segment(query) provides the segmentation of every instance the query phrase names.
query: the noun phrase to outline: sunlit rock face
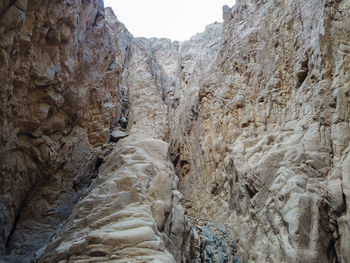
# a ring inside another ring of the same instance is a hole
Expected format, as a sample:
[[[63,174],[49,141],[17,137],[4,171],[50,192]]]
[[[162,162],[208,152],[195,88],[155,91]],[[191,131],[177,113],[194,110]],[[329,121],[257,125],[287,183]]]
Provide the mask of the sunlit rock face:
[[[350,90],[350,1],[279,1],[275,0],[259,1],[239,0],[232,8],[225,6],[223,10],[224,23],[214,23],[186,42],[173,42],[167,39],[134,38],[109,8],[103,9],[103,1],[40,1],[5,1],[0,4],[0,61],[1,95],[0,262],[151,262],[350,262],[350,146],[349,102]]]

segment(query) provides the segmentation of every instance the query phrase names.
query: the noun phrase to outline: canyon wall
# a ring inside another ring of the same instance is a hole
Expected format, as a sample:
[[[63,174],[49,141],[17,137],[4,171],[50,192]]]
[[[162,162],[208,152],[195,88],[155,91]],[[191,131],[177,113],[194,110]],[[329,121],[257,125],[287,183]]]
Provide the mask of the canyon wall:
[[[350,82],[350,0],[309,1],[237,0],[235,6],[223,8],[224,23],[215,23],[185,42],[173,42],[167,39],[134,38],[117,19],[110,8],[104,9],[102,0],[80,0],[56,2],[27,0],[0,3],[0,63],[1,95],[0,262],[153,262],[350,262],[350,135],[349,112]]]
[[[73,205],[96,174],[99,158],[106,149],[104,145],[109,140],[110,130],[121,111],[118,90],[119,75],[123,66],[121,51],[113,47],[113,37],[109,32],[104,18],[105,14],[103,1],[54,1],[19,0],[15,1],[0,1],[0,66],[1,94],[0,103],[1,113],[0,143],[1,147],[0,160],[1,177],[0,184],[0,255],[13,262],[28,261],[36,250],[46,243],[59,225],[70,215]]]
[[[349,262],[349,221],[349,149],[350,129],[349,125],[350,65],[349,27],[350,23],[349,1],[250,1],[240,0],[232,9],[224,6],[224,19],[222,41],[219,53],[209,72],[198,77],[198,65],[190,77],[183,73],[180,87],[184,94],[180,98],[171,139],[173,160],[180,179],[179,189],[183,194],[190,215],[209,219],[230,227],[237,237],[239,254],[244,262]],[[186,59],[182,67],[186,70]]]
[[[153,74],[152,65],[152,58],[147,53],[147,49],[126,32],[117,34],[115,41],[124,47],[125,68],[121,75],[120,84],[128,98],[127,133],[119,126],[115,131],[124,132],[124,138],[120,137],[111,154],[108,155],[99,170],[98,176],[82,199],[78,202],[64,226],[56,234],[40,257],[39,262],[51,262],[56,261],[67,262],[175,262],[175,257],[178,262],[182,261],[182,246],[185,223],[184,210],[179,203],[181,195],[176,189],[178,180],[168,154],[168,145],[164,140],[167,129],[167,114],[166,107],[159,92],[161,88]],[[118,23],[111,10],[107,9],[110,27],[115,28]]]

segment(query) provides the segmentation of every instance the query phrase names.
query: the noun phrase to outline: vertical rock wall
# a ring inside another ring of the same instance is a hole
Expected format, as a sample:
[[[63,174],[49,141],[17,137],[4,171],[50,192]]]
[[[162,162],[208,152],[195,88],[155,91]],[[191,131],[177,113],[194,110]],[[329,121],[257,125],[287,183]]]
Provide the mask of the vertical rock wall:
[[[1,91],[0,169],[0,258],[10,262],[28,262],[33,259],[40,262],[258,262],[349,262],[350,146],[349,102],[350,90],[350,1],[316,1],[238,0],[234,8],[224,7],[224,23],[208,25],[205,31],[182,43],[161,39],[134,38],[115,17],[111,9],[104,9],[101,1],[18,1],[3,1],[0,5],[0,66]],[[108,143],[112,127],[112,142]]]
[[[103,154],[103,146],[109,139],[111,129],[119,110],[118,81],[123,62],[113,46],[113,39],[106,25],[103,1],[47,1],[25,0],[5,1],[0,3],[0,80],[1,84],[0,107],[0,147],[0,258],[7,256],[9,261],[17,262],[28,261],[36,250],[46,243],[61,222],[68,217],[74,203],[95,175],[95,168],[99,154]]]
[[[67,262],[182,262],[186,260],[185,250],[185,221],[184,210],[180,204],[181,194],[176,190],[178,180],[169,157],[169,145],[164,140],[167,136],[167,107],[162,98],[161,92],[162,88],[159,81],[160,72],[157,68],[157,61],[152,55],[150,43],[145,39],[135,39],[126,32],[116,34],[116,41],[119,46],[124,46],[122,54],[125,59],[125,67],[120,82],[127,95],[128,101],[128,114],[127,137],[119,140],[100,168],[96,179],[84,195],[75,206],[69,218],[53,237],[38,259],[39,262],[50,262],[54,261]],[[112,13],[108,10],[109,26],[114,29],[118,28],[118,23]],[[171,41],[165,40],[161,43],[170,45]],[[123,130],[122,124],[117,129]]]
[[[179,102],[177,124],[171,140],[173,157],[180,180],[180,189],[188,205],[188,212],[193,216],[204,217],[230,227],[237,238],[240,256],[244,262],[349,262],[349,229],[348,198],[349,156],[349,60],[350,23],[349,1],[249,1],[241,0],[232,8],[224,7],[223,38],[219,53],[209,72],[200,79],[182,77],[182,89],[189,92],[194,91],[192,106],[186,96]],[[201,82],[196,92],[193,82]]]

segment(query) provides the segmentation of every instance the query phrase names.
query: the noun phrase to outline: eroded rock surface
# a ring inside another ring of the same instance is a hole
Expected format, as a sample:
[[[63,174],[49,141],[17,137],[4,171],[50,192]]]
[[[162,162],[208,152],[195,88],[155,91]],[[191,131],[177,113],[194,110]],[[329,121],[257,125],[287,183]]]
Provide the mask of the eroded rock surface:
[[[169,145],[164,141],[167,131],[167,109],[160,92],[161,88],[153,74],[152,65],[152,58],[147,55],[147,48],[140,44],[141,39],[129,39],[128,46],[131,55],[127,58],[125,70],[122,75],[121,85],[127,89],[129,103],[128,112],[128,137],[120,139],[101,167],[97,178],[89,188],[86,195],[78,202],[67,221],[54,237],[41,256],[38,262],[50,262],[54,260],[64,262],[181,262],[183,258],[183,243],[185,227],[185,221],[184,210],[180,204],[181,194],[176,190],[178,180],[169,157]]]
[[[231,227],[237,238],[240,256],[244,262],[349,262],[349,254],[348,170],[349,162],[349,58],[349,1],[238,1],[233,8],[224,7],[223,38],[219,53],[210,70],[202,79],[181,77],[181,89],[194,92],[192,104],[188,102],[189,98],[179,99],[178,116],[191,115],[186,118],[175,118],[180,124],[175,126],[172,139],[174,161],[180,178],[180,190],[189,204],[189,213],[207,218]],[[192,83],[201,82],[196,92]]]
[[[0,106],[1,110],[0,139],[0,168],[1,172],[0,187],[0,257],[13,262],[28,262],[35,251],[47,242],[58,226],[70,215],[72,207],[96,173],[95,169],[99,155],[103,154],[103,145],[108,142],[111,128],[121,110],[118,91],[119,76],[123,63],[113,45],[113,38],[107,27],[105,20],[105,13],[102,1],[53,1],[18,0],[0,2],[0,79],[1,85]]]
[[[65,1],[61,3],[29,1],[6,1],[0,4],[1,23],[0,76],[3,81],[1,100],[1,196],[0,233],[1,257],[10,262],[28,262],[33,258],[40,262],[350,262],[350,144],[349,104],[350,88],[350,1],[285,1],[269,0],[263,1],[239,0],[233,8],[223,7],[224,24],[213,23],[203,32],[182,43],[163,39],[134,38],[116,18],[111,9],[104,9],[101,1]]]

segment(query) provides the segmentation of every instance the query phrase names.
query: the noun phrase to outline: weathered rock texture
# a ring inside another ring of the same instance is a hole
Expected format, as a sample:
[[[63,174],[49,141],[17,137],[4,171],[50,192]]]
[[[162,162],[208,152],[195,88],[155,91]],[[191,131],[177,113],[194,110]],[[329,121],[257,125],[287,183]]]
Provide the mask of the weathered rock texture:
[[[44,1],[26,0],[4,1],[0,3],[0,79],[1,85],[0,110],[0,167],[1,171],[0,188],[0,257],[15,262],[28,261],[36,250],[46,243],[59,224],[70,215],[73,204],[95,175],[95,166],[103,145],[109,140],[110,129],[120,111],[118,91],[119,73],[123,64],[113,46],[113,39],[108,31],[104,17],[103,1]]]
[[[223,7],[224,24],[210,24],[205,31],[182,43],[161,39],[134,38],[115,17],[111,9],[104,10],[101,1],[65,1],[61,3],[30,1],[5,1],[0,6],[1,51],[0,56],[2,89],[1,100],[1,130],[0,233],[1,257],[10,262],[29,262],[32,258],[40,262],[350,262],[350,126],[349,121],[350,73],[350,0],[334,1],[302,0],[288,1],[266,0],[239,0],[233,8]]]
[[[244,262],[349,262],[350,239],[349,234],[349,141],[350,137],[349,116],[350,77],[349,28],[350,22],[349,1],[238,1],[232,9],[224,7],[223,38],[219,53],[210,70],[198,78],[193,74],[188,77],[185,63],[182,70],[181,87],[184,95],[179,101],[173,134],[171,139],[173,159],[180,177],[180,190],[188,201],[190,214],[208,218],[231,227],[238,240],[239,254]],[[198,66],[194,71],[198,75]]]
[[[173,262],[182,260],[182,247],[185,222],[184,211],[179,202],[181,195],[176,189],[178,180],[169,157],[168,145],[164,140],[167,127],[166,122],[167,114],[166,107],[159,92],[161,88],[155,80],[150,65],[150,59],[138,41],[124,35],[123,39],[117,36],[116,41],[123,42],[130,55],[126,59],[126,66],[122,76],[121,84],[127,91],[129,103],[128,126],[128,137],[119,140],[112,153],[108,155],[104,163],[101,167],[97,178],[89,188],[86,195],[78,202],[64,226],[59,230],[42,255],[39,262],[50,262],[55,260],[63,262],[73,261],[84,262]],[[113,18],[110,13],[111,23],[113,28]]]

